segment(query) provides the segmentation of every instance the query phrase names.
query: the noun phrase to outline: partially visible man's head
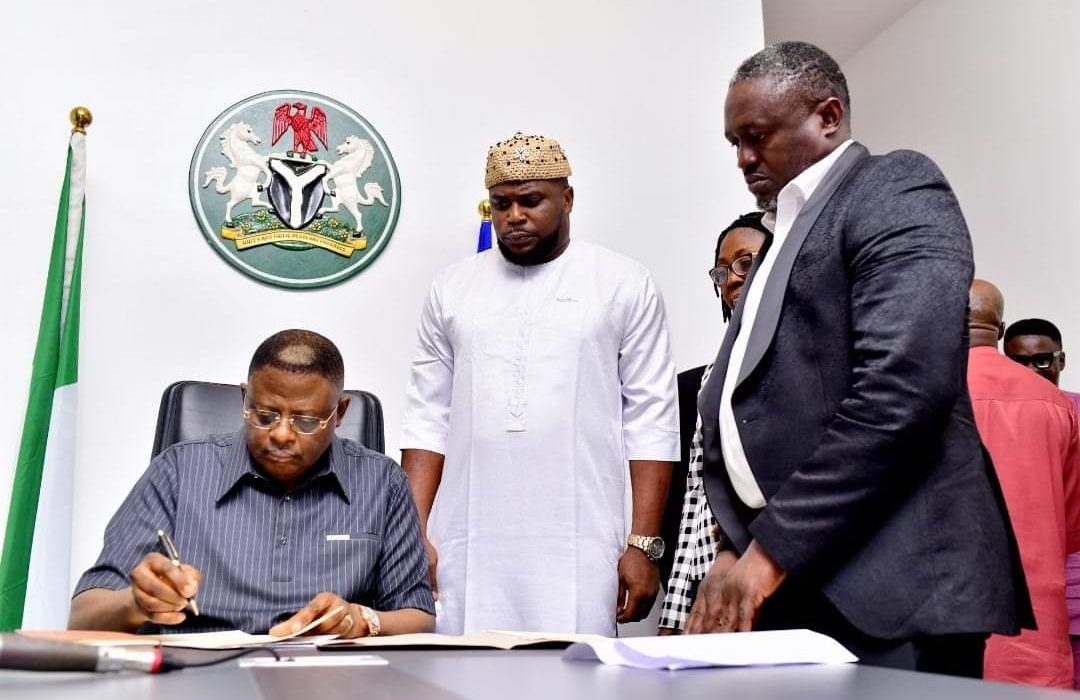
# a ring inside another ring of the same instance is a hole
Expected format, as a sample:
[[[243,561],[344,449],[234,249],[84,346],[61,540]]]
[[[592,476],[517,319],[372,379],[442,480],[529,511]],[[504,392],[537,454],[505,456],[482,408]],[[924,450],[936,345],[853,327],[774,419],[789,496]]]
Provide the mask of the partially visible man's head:
[[[1044,319],[1031,318],[1018,321],[1010,325],[1005,332],[1005,354],[1011,359],[1027,366],[1056,385],[1059,383],[1060,373],[1065,369],[1065,354],[1062,348],[1062,340],[1060,330],[1052,323]]]
[[[766,48],[742,62],[731,81],[725,105],[725,136],[736,149],[738,165],[761,210],[775,211],[777,197],[784,186],[811,165],[824,157],[850,137],[850,101],[846,80],[837,63],[821,49],[803,42],[782,42]]]
[[[343,396],[344,366],[340,352],[330,340],[312,331],[293,329],[279,332],[266,339],[254,353],[249,368],[247,384],[243,385],[247,446],[253,458],[268,476],[288,488],[293,488],[328,449],[350,400]]]
[[[980,279],[974,279],[969,290],[969,343],[971,347],[987,346],[996,348],[998,340],[1003,336],[1005,328],[1004,321],[1004,298],[999,289],[990,282]]]
[[[563,253],[569,244],[569,215],[572,209],[574,192],[567,179],[571,172],[570,166],[558,142],[542,136],[526,135],[519,132],[512,138],[489,147],[484,185],[489,191],[493,224],[499,250],[508,261],[521,265],[534,265],[551,261]]]
[[[764,244],[772,239],[772,234],[762,221],[763,212],[753,212],[739,217],[719,234],[712,269],[708,270],[716,293],[721,299],[723,317],[725,321],[730,320],[733,308],[741,296],[749,270]]]

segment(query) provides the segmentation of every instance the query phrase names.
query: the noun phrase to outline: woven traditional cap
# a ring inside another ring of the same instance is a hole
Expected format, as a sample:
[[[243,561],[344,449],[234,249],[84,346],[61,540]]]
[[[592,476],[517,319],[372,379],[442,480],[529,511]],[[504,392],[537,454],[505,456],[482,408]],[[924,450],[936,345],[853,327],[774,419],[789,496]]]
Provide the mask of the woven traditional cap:
[[[488,149],[485,182],[485,189],[504,182],[563,178],[571,175],[571,168],[557,140],[538,135],[528,135],[518,132],[510,139],[497,143]]]

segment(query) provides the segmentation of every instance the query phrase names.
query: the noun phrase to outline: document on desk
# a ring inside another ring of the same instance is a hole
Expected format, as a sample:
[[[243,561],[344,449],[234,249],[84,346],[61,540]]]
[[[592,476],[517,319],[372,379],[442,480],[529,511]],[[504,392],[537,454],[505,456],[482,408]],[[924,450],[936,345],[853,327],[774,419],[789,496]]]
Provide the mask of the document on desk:
[[[324,667],[361,666],[384,666],[389,665],[388,660],[380,656],[368,654],[335,654],[333,655],[284,656],[278,658],[256,657],[248,657],[240,659],[238,663],[240,667],[285,669],[296,668]]]
[[[420,633],[370,638],[344,639],[337,639],[317,644],[322,649],[383,648],[421,648],[426,649],[449,648],[469,648],[509,650],[516,648],[538,647],[559,648],[575,643],[607,640],[604,636],[584,634],[553,634],[533,632],[487,630],[479,632],[461,635],[451,635],[428,633]]]
[[[339,606],[290,635],[276,636],[265,634],[251,634],[237,630],[202,633],[189,633],[146,635],[112,632],[86,631],[35,631],[19,630],[20,635],[88,644],[96,646],[138,646],[157,645],[172,647],[215,650],[241,648],[285,643],[314,645],[336,639],[337,635],[301,636],[339,613],[343,609]]]
[[[562,659],[574,661],[597,660],[607,664],[649,669],[674,670],[705,667],[735,667],[798,664],[837,664],[854,662],[859,660],[839,643],[828,636],[808,630],[780,630],[741,633],[620,638],[616,639],[602,638],[572,645],[563,652]]]

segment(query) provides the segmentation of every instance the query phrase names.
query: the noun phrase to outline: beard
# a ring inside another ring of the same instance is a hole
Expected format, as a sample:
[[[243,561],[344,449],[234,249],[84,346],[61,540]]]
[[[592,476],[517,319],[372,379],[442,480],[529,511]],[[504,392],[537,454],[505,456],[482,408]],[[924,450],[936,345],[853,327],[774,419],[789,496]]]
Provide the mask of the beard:
[[[763,212],[775,214],[777,209],[777,196],[771,196],[773,197],[757,198],[757,207]]]
[[[561,230],[557,230],[549,236],[538,241],[534,248],[525,253],[517,254],[513,252],[496,236],[496,240],[499,251],[507,261],[513,264],[524,266],[530,266],[545,263],[553,259],[553,254],[560,244]]]

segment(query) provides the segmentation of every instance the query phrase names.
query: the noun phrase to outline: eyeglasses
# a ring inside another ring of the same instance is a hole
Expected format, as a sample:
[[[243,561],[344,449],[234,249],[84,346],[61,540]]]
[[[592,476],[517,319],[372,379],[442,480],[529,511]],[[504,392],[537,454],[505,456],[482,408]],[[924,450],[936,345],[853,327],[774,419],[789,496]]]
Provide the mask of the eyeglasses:
[[[1062,355],[1062,350],[1052,352],[1038,353],[1030,355],[1017,355],[1013,354],[1007,355],[1011,360],[1026,366],[1032,366],[1038,369],[1049,369],[1054,363],[1058,357]]]
[[[243,411],[244,420],[251,426],[261,430],[273,430],[282,420],[280,412],[273,410],[259,408],[246,405]],[[331,414],[325,419],[312,416],[298,415],[290,415],[288,421],[292,429],[300,435],[312,435],[326,428],[326,427],[338,412],[338,407],[335,407]]]
[[[727,265],[718,265],[707,272],[714,285],[721,287],[726,283],[729,275],[733,274],[741,278],[745,278],[752,267],[755,257],[753,253],[747,253],[737,258]]]

